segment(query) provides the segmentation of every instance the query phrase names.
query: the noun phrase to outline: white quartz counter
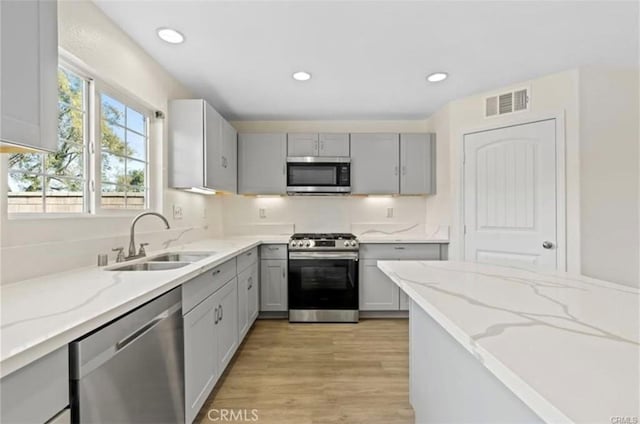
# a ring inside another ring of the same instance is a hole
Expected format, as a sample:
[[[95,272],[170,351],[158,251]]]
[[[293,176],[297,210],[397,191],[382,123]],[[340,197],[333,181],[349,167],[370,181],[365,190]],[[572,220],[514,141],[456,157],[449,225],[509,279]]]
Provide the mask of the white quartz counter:
[[[533,411],[546,422],[592,422],[609,423],[617,417],[638,417],[640,413],[640,290],[595,279],[563,273],[538,273],[515,269],[461,262],[419,261],[378,261],[378,267],[386,274],[421,308],[438,323]]]
[[[0,375],[4,376],[83,335],[138,306],[239,254],[263,243],[287,243],[288,236],[265,236],[261,237],[241,237],[218,240],[206,240],[147,254],[151,256],[166,251],[200,251],[215,252],[212,256],[204,260],[173,270],[140,272],[136,271],[110,271],[95,266],[42,277],[1,286],[0,315]]]
[[[395,235],[364,235],[358,236],[359,243],[370,244],[391,244],[395,243],[408,244],[448,244],[449,242],[448,238],[440,238],[427,235],[413,234],[415,235]]]

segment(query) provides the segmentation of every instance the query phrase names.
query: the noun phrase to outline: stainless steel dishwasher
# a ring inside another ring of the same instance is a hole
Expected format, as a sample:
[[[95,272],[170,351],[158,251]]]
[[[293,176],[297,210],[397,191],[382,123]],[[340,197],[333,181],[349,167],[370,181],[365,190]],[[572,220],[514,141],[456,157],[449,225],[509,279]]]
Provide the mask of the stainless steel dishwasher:
[[[184,372],[183,323],[181,309],[181,292],[178,287],[74,342],[70,346],[72,423],[184,423]]]

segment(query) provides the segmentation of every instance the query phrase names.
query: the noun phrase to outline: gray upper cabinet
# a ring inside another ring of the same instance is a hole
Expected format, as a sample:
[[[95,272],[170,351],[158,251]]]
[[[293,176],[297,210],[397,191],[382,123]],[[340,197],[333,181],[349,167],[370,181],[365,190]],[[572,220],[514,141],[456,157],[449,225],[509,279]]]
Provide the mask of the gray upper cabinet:
[[[203,100],[199,99],[183,99],[169,101],[169,187],[187,189],[194,187],[203,187],[215,190],[235,193],[237,189],[237,180],[236,133],[232,126],[222,118],[218,112]]]
[[[287,155],[291,157],[309,156],[332,157],[342,156],[347,157],[350,155],[349,134],[345,133],[289,133],[287,136]]]
[[[399,134],[393,133],[375,133],[369,134],[360,133],[351,135],[351,176],[352,194],[398,194],[400,189],[399,176]]]
[[[13,0],[1,0],[0,5],[0,76],[0,152],[9,152],[30,149],[53,152],[57,150],[57,124],[58,116],[57,99],[58,95],[57,82],[58,55],[57,4],[56,0],[35,0],[31,1]]]
[[[311,156],[318,156],[318,133],[289,133],[287,136],[287,155],[292,157]]]
[[[349,134],[345,133],[319,133],[319,156],[338,157],[346,157],[350,156],[350,147]]]
[[[400,134],[400,161],[401,167],[400,190],[400,194],[412,195],[429,194],[434,194],[436,191],[435,158],[435,134],[427,133],[414,133],[412,134]]]
[[[286,160],[287,138],[285,133],[243,133],[238,135],[238,193],[243,194],[286,194]]]
[[[222,176],[224,191],[233,193],[237,193],[237,131],[230,123],[223,119],[222,120],[222,143],[221,162],[223,170]]]

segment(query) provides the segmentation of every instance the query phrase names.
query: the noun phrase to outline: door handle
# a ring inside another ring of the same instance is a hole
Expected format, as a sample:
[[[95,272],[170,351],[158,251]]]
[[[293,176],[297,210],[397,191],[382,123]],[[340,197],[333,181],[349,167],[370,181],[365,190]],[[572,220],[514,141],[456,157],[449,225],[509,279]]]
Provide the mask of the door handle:
[[[545,241],[542,243],[542,247],[545,249],[552,249],[554,247],[554,243],[550,241]]]

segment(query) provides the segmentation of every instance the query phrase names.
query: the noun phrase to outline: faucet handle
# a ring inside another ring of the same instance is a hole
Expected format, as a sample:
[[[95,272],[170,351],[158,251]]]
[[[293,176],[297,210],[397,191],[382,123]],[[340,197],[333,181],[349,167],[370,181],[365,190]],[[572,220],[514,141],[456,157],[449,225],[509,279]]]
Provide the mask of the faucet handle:
[[[113,252],[117,252],[116,262],[124,262],[125,260],[124,251],[124,247],[119,247],[111,249]]]
[[[149,245],[149,243],[140,243],[140,247],[138,253],[139,256],[146,256],[145,246]]]

